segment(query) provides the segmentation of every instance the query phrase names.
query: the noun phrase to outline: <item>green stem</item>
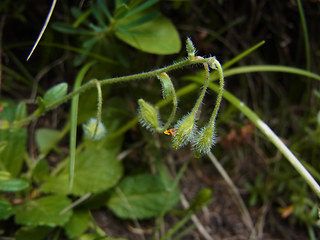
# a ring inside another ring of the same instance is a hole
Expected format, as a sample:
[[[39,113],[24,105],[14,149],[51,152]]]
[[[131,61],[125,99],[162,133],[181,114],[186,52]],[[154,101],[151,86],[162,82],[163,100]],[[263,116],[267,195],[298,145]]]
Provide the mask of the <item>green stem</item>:
[[[193,214],[193,212],[189,211],[191,212],[188,212],[184,218],[183,218],[176,224],[163,236],[162,236],[160,240],[164,240],[171,239],[170,237],[174,234],[180,229],[188,222],[186,221],[189,221]]]
[[[205,75],[206,73],[205,81],[204,81],[202,90],[200,95],[197,100],[195,105],[191,113],[192,114],[195,116],[202,102],[204,97],[209,84],[210,73],[209,72],[209,67],[207,63],[204,63]],[[194,59],[204,59],[201,57],[197,57]]]
[[[223,70],[221,66],[221,65],[218,60],[214,59],[213,63],[214,63],[217,68],[219,77],[219,90],[217,98],[215,107],[212,114],[210,118],[209,125],[213,126],[215,123],[217,116],[221,103],[223,94],[224,86],[224,77]]]
[[[69,144],[70,150],[69,171],[69,189],[70,193],[72,191],[74,178],[76,149],[77,128],[78,108],[79,99],[79,95],[76,95],[72,100],[71,106],[70,127],[70,146]],[[95,62],[91,62],[87,64],[80,70],[80,71],[76,78],[74,86],[74,92],[81,88],[81,84],[87,72],[94,63]]]
[[[97,133],[98,127],[101,121],[102,107],[102,94],[101,85],[99,81],[95,79],[96,80],[93,80],[96,84],[97,89],[98,101],[97,111],[96,124],[93,136],[93,140],[94,139]]]
[[[143,73],[135,74],[128,76],[118,77],[107,79],[103,79],[99,81],[101,85],[117,83],[149,78],[154,77],[164,72],[168,72],[185,66],[198,64],[201,63],[206,63],[208,60],[208,58],[194,59],[191,60],[187,59],[173,64],[169,66]],[[65,102],[69,100],[73,97],[88,90],[96,85],[95,81],[90,81],[88,82],[64,97],[46,106],[45,111],[44,112],[37,110],[29,116],[27,118],[14,122],[14,126],[27,124],[31,121],[35,119],[45,112],[53,109]]]
[[[172,122],[176,114],[178,102],[177,99],[177,95],[175,90],[172,84],[172,110],[170,115],[166,123],[162,129],[162,132],[167,129],[168,129]]]

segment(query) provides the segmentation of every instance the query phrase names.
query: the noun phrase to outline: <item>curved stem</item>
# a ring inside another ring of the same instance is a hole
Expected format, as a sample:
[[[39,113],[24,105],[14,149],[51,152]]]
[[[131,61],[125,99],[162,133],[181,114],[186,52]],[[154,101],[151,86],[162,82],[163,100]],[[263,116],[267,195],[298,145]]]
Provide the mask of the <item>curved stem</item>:
[[[193,109],[192,110],[191,114],[196,114],[202,102],[204,97],[209,84],[209,78],[210,76],[209,67],[207,63],[203,63],[205,71],[206,76],[205,79],[201,93],[197,100],[195,105]],[[201,57],[196,57],[193,59],[204,59]]]
[[[97,111],[97,115],[96,120],[97,118],[96,125],[94,131],[93,137],[94,139],[97,133],[98,127],[101,121],[102,107],[102,93],[101,86],[100,82],[96,79],[92,80],[95,82],[97,88],[98,102]]]
[[[214,58],[213,64],[214,63],[218,71],[219,79],[219,90],[217,98],[215,107],[211,116],[209,123],[211,126],[215,124],[215,123],[220,106],[222,99],[224,87],[224,79],[223,70],[219,61]]]
[[[177,95],[175,90],[172,84],[172,110],[170,115],[166,123],[162,129],[161,131],[163,132],[164,130],[168,129],[174,118],[175,117],[178,103],[177,99]]]
[[[135,74],[127,76],[119,77],[112,78],[99,80],[101,85],[117,83],[129,81],[149,78],[154,77],[159,74],[164,72],[168,72],[185,66],[198,64],[201,63],[206,63],[208,60],[208,58],[199,58],[197,59],[193,59],[191,60],[187,59],[173,64],[169,66],[158,69],[143,73]],[[69,100],[73,97],[88,90],[96,85],[95,81],[90,81],[88,82],[64,97],[46,106],[45,111],[46,112],[55,108],[65,102]],[[13,126],[22,125],[28,124],[31,121],[35,119],[45,112],[43,111],[37,110],[26,118],[18,121],[15,121]]]

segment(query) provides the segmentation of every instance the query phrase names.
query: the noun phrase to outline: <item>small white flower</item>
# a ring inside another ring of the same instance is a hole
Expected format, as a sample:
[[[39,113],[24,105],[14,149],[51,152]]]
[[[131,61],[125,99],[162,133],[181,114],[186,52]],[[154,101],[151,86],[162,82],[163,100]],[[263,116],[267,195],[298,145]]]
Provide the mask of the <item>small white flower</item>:
[[[102,139],[105,135],[106,131],[106,129],[104,125],[100,120],[97,126],[97,119],[93,118],[91,118],[91,120],[90,118],[86,124],[83,124],[83,130],[86,137],[93,140],[98,140]],[[97,130],[96,131],[96,126],[97,128]]]

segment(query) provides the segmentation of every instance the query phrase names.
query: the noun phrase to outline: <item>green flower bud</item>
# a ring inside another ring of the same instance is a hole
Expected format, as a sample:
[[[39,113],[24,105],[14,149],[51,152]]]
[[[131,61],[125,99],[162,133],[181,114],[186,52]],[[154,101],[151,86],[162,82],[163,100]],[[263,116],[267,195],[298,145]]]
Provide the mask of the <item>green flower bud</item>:
[[[194,137],[194,133],[196,129],[195,116],[195,114],[191,113],[183,118],[182,120],[177,123],[175,127],[176,131],[174,136],[173,139],[173,146],[176,150],[177,149],[184,146],[193,140]]]
[[[194,150],[194,154],[196,157],[200,157],[201,155],[208,154],[211,150],[212,147],[215,143],[215,136],[214,129],[215,129],[214,125],[210,124],[202,129],[199,133],[196,138],[196,140],[193,145]]]
[[[160,81],[162,86],[162,90],[163,98],[166,99],[173,95],[174,87],[170,78],[167,73],[162,73],[158,75],[157,76]]]
[[[216,63],[215,65],[216,59],[215,57],[210,57],[212,58],[209,58],[208,62],[207,62],[210,68],[214,70],[218,69],[217,68]]]
[[[87,123],[83,125],[83,130],[86,137],[93,140],[99,140],[105,136],[106,130],[105,126],[104,125],[100,120],[97,126],[97,119],[93,118],[91,118]],[[97,131],[96,128],[96,126],[97,127]]]
[[[142,125],[148,129],[152,130],[156,130],[159,129],[159,117],[158,110],[155,108],[150,104],[141,99],[138,100],[139,108],[139,120]]]
[[[193,59],[195,57],[196,51],[196,50],[190,38],[187,38],[186,43],[186,48],[188,56],[189,59]]]

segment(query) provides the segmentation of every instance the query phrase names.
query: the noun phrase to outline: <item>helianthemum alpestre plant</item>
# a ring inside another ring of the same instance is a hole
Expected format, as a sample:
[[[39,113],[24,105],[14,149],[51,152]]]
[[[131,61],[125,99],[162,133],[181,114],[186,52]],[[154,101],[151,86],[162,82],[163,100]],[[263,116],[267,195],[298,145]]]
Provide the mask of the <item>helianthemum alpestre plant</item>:
[[[190,38],[188,38],[186,42],[186,47],[188,56],[187,61],[206,60],[203,64],[206,74],[201,93],[200,94],[191,112],[186,115],[179,120],[173,129],[166,130],[170,125],[175,115],[177,107],[177,97],[171,80],[167,73],[162,73],[157,76],[161,83],[163,91],[163,98],[168,99],[172,98],[173,102],[173,108],[170,116],[166,124],[162,127],[160,126],[158,110],[148,103],[141,99],[139,101],[139,114],[140,122],[149,129],[159,132],[164,132],[165,134],[172,135],[173,139],[173,147],[177,149],[186,145],[192,142],[195,156],[199,157],[200,156],[209,153],[215,142],[215,123],[222,98],[224,79],[222,67],[215,57],[211,57],[206,59],[196,55],[196,50]],[[210,68],[218,71],[220,86],[219,92],[215,106],[208,124],[199,131],[197,129],[196,117],[200,106],[203,100],[209,84]]]

